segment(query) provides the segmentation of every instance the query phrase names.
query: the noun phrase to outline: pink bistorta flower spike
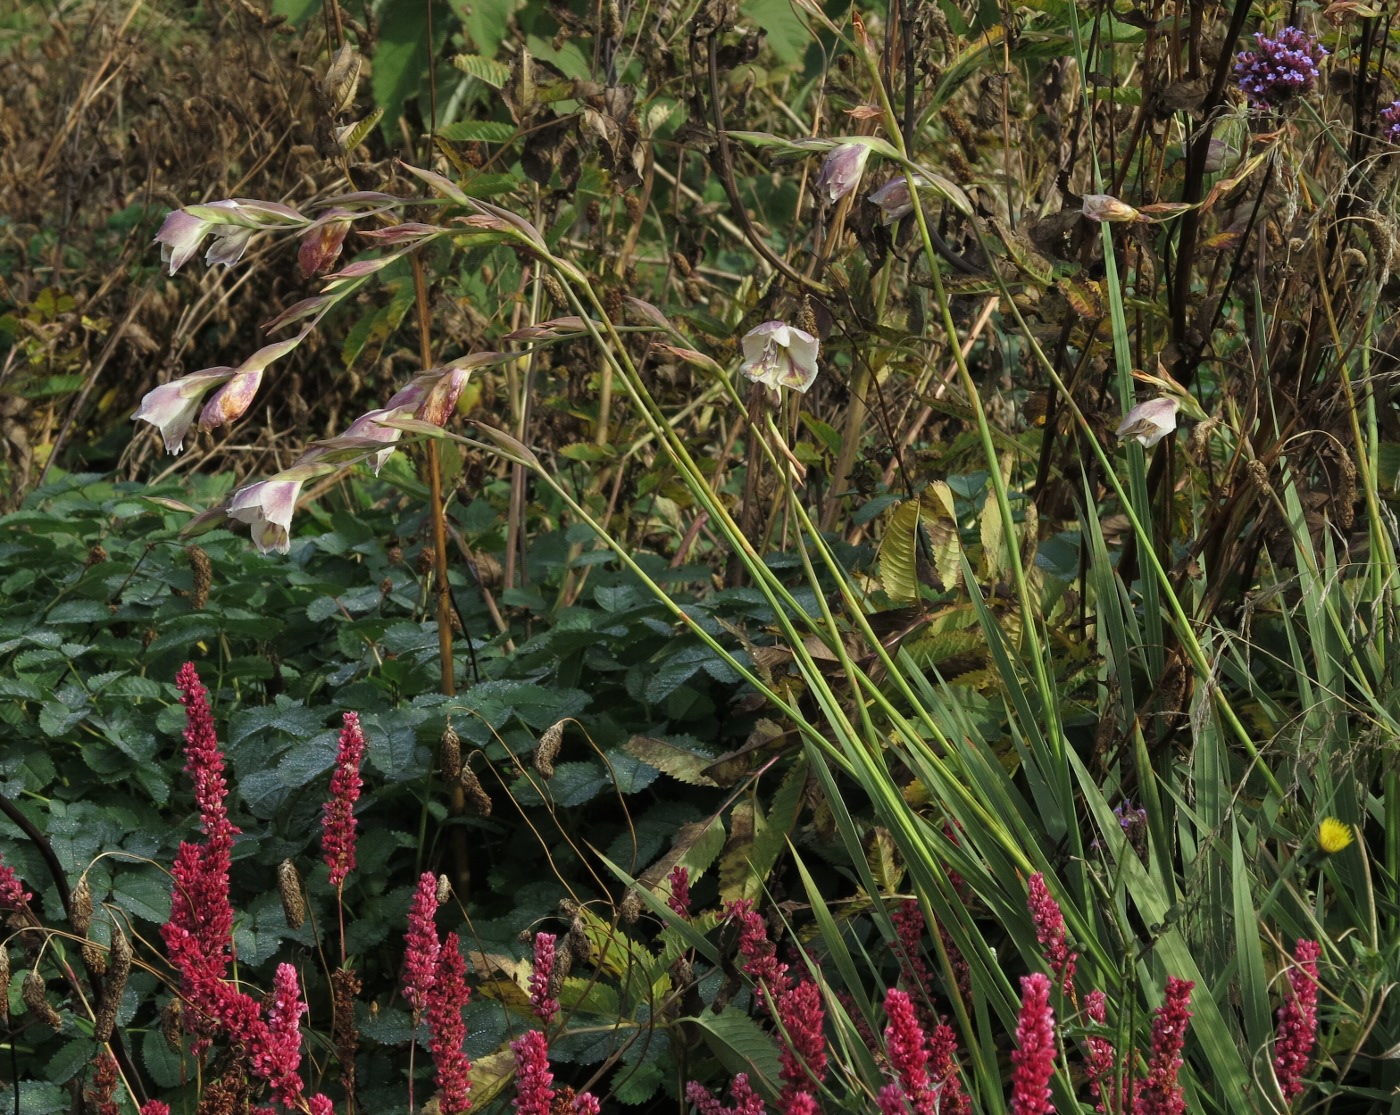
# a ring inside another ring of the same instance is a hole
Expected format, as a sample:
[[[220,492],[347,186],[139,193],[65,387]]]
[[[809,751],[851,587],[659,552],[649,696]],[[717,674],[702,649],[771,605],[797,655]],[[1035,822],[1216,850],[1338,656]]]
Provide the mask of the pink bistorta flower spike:
[[[140,1115],[170,1115],[170,1110],[168,1104],[156,1099],[152,1099],[145,1102],[140,1108]]]
[[[531,1029],[511,1044],[517,1068],[517,1096],[515,1103],[517,1115],[550,1115],[555,1092],[552,1088],[553,1075],[549,1068],[547,1039],[541,1031]]]
[[[740,899],[730,903],[725,909],[726,919],[739,921],[740,927],[739,951],[743,958],[742,970],[759,985],[755,991],[755,999],[766,1008],[770,1007],[767,996],[779,997],[790,988],[791,982],[787,974],[788,966],[777,959],[776,947],[769,938],[766,924],[750,899]]]
[[[556,936],[541,932],[534,937],[534,962],[529,982],[531,1007],[546,1028],[550,1025],[560,1009],[560,1003],[550,995],[556,956]]]
[[[1043,875],[1037,871],[1029,880],[1028,907],[1032,917],[1038,941],[1057,983],[1072,1002],[1074,996],[1073,983],[1077,954],[1069,950],[1062,911],[1045,884]]]
[[[940,1115],[971,1115],[971,1100],[963,1089],[957,1057],[957,1041],[955,1031],[945,1022],[940,1022],[928,1036],[928,1071],[931,1084],[938,1093]]]
[[[752,1089],[745,1073],[737,1073],[731,1082],[730,1091],[734,1103],[730,1106],[725,1106],[696,1081],[688,1082],[685,1091],[686,1097],[702,1115],[766,1115],[766,1108],[761,1098]]]
[[[1054,1111],[1049,1083],[1053,1073],[1056,1054],[1053,1011],[1049,1003],[1050,979],[1042,973],[1033,973],[1021,978],[1022,1002],[1016,1033],[1017,1048],[1011,1056],[1015,1069],[1013,1076],[1011,1115],[1049,1115]]]
[[[939,1108],[937,1092],[931,1088],[927,1071],[928,1051],[925,1033],[920,1025],[912,1000],[907,992],[891,988],[886,995],[885,1006],[888,1022],[885,1032],[886,1048],[890,1066],[897,1076],[899,1091],[908,1101],[915,1115],[937,1115]]]
[[[1089,1057],[1085,1065],[1091,1097],[1096,1101],[1095,1110],[1100,1115],[1116,1115],[1124,1110],[1124,1096],[1121,1086],[1115,1097],[1113,1089],[1116,1054],[1113,1044],[1104,1037],[1091,1034],[1086,1039],[1089,1049]],[[1088,993],[1085,999],[1085,1013],[1091,1023],[1098,1026],[1105,1026],[1107,1021],[1106,996],[1103,991],[1096,989]]]
[[[690,905],[689,872],[685,866],[677,864],[668,875],[668,881],[670,885],[670,892],[667,898],[667,904],[677,915],[683,918],[690,918]]]
[[[456,933],[448,933],[442,942],[438,956],[434,983],[428,997],[428,1021],[430,1032],[430,1047],[435,1067],[439,1106],[442,1115],[456,1115],[469,1109],[470,1063],[463,1051],[466,1029],[462,1013],[469,1001],[470,991]]]
[[[297,972],[291,964],[282,963],[275,972],[272,1001],[268,1009],[263,1041],[256,1043],[252,1055],[252,1066],[255,1073],[268,1082],[277,1101],[289,1109],[299,1106],[303,1088],[300,1076],[301,1047],[300,1020],[307,1008],[301,998]]]
[[[427,1007],[436,978],[440,946],[434,919],[437,908],[437,881],[433,873],[422,873],[410,907],[406,937],[405,969],[403,979],[404,992],[417,1019]]]
[[[827,1061],[824,1028],[824,1010],[820,989],[812,979],[804,979],[777,999],[777,1014],[785,1039],[780,1053],[781,1077],[785,1084],[779,1099],[779,1109],[785,1113],[792,1111],[799,1095],[808,1093],[825,1079]]]
[[[362,788],[360,770],[366,744],[357,713],[348,712],[343,715],[343,728],[340,734],[335,769],[330,782],[330,797],[324,806],[322,843],[324,859],[330,869],[330,883],[340,889],[348,874],[356,866],[356,827],[354,809]]]
[[[1183,1064],[1182,1053],[1186,1033],[1192,1013],[1189,1008],[1194,982],[1171,977],[1167,980],[1164,1003],[1154,1013],[1147,1079],[1138,1089],[1134,1102],[1134,1115],[1185,1115],[1186,1103],[1178,1077]]]
[[[25,889],[17,873],[0,859],[0,909],[16,912],[23,912],[34,895]]]
[[[1295,950],[1295,963],[1287,972],[1288,991],[1277,1013],[1278,1025],[1275,1047],[1274,1066],[1282,1093],[1289,1103],[1305,1091],[1304,1076],[1309,1067],[1317,1030],[1318,961],[1321,954],[1320,942],[1299,938]]]

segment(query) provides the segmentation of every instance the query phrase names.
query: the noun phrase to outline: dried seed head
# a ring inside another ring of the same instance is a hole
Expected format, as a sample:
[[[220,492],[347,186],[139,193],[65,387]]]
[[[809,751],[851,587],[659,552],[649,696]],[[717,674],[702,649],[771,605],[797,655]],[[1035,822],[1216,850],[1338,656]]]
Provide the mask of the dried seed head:
[[[642,900],[639,893],[634,890],[629,890],[623,898],[619,908],[621,917],[624,923],[630,926],[635,924],[640,916],[642,905]]]
[[[445,904],[452,896],[452,886],[447,876],[444,874],[438,876],[436,891],[436,899],[439,906]]]
[[[70,921],[75,932],[81,935],[87,934],[91,924],[93,909],[93,903],[91,891],[87,876],[83,875],[72,890],[70,904]]]
[[[91,566],[104,563],[108,560],[108,555],[101,544],[96,544],[91,548],[87,558],[87,566]]]
[[[341,1082],[348,1095],[355,1095],[355,1065],[359,1044],[359,1031],[355,1021],[355,1003],[362,987],[360,977],[354,970],[339,968],[330,974],[333,993],[333,1014],[332,1037],[340,1066]]]
[[[183,1033],[181,1004],[179,998],[171,998],[164,1007],[161,1014],[161,1032],[169,1048],[176,1053],[183,1053],[182,1035]]]
[[[687,257],[678,251],[675,251],[670,254],[670,261],[678,273],[684,278],[690,278],[693,270],[692,265]]]
[[[56,1032],[62,1030],[62,1020],[56,1009],[47,1001],[45,980],[36,969],[31,969],[26,975],[22,987],[22,1000],[27,1008],[37,1019],[50,1025]]]
[[[1340,475],[1332,512],[1334,520],[1344,530],[1350,529],[1355,520],[1355,504],[1357,496],[1357,468],[1348,452],[1340,449],[1339,465]]]
[[[625,211],[630,222],[635,225],[639,222],[643,213],[641,199],[634,194],[628,193],[623,195],[623,203]]]
[[[460,738],[449,724],[444,731],[440,740],[439,756],[440,772],[443,781],[450,783],[459,779],[462,773],[461,750]]]
[[[8,1022],[9,987],[11,975],[10,959],[8,949],[4,944],[0,943],[0,1022]]]
[[[478,814],[484,817],[491,815],[493,804],[490,797],[482,785],[478,777],[468,764],[462,764],[460,772],[460,782],[467,801]]]
[[[566,721],[561,720],[550,726],[541,736],[533,758],[533,767],[544,779],[552,778],[554,774],[554,762],[558,755],[562,744],[564,729]]]
[[[568,298],[563,286],[553,274],[544,274],[541,281],[557,308],[563,309],[569,306]]]
[[[809,296],[804,295],[802,305],[797,320],[797,324],[800,329],[814,337],[818,334],[817,322],[811,301]]]
[[[551,980],[550,995],[557,998],[559,989],[571,970],[574,962],[574,943],[572,935],[565,935],[556,942],[555,951],[555,962]]]
[[[291,859],[284,859],[277,869],[277,877],[279,894],[288,926],[293,929],[299,929],[304,922],[306,913],[303,893],[297,869]]]
[[[99,976],[105,975],[108,964],[108,949],[103,947],[100,943],[89,939],[84,941],[81,947],[81,954],[85,964],[90,971]]]
[[[572,922],[568,936],[569,948],[574,960],[580,960],[586,962],[592,954],[591,943],[587,934],[583,917],[575,917]]]
[[[108,1042],[112,1036],[118,1011],[131,969],[133,956],[131,945],[121,927],[114,923],[112,929],[112,937],[107,977],[95,1016],[94,1037],[98,1042]]]
[[[208,554],[200,546],[192,544],[186,547],[185,554],[193,574],[193,590],[190,597],[191,606],[196,610],[201,610],[206,606],[212,582],[212,566]]]

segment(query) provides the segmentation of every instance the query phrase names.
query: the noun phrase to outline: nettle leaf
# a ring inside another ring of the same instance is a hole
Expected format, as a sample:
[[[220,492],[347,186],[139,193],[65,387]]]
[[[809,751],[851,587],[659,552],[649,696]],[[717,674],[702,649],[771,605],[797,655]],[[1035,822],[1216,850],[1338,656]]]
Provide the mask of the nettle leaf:
[[[886,519],[884,533],[877,551],[882,588],[892,601],[903,603],[918,601],[919,595],[916,560],[920,512],[919,500],[908,500],[897,503]]]
[[[777,1049],[772,1036],[743,1011],[731,1007],[716,1015],[707,1011],[690,1020],[699,1030],[706,1044],[731,1075],[740,1072],[746,1072],[756,1091],[777,1093],[780,1070]]]
[[[714,787],[719,785],[703,772],[713,762],[716,756],[688,749],[667,741],[647,736],[633,736],[625,746],[626,751],[636,758],[654,767],[663,773],[691,785]]]
[[[183,1083],[188,1069],[179,1053],[172,1051],[160,1029],[156,1028],[147,1031],[142,1041],[142,1057],[151,1079],[159,1088],[175,1088]]]
[[[90,1037],[80,1037],[71,1040],[63,1045],[50,1061],[47,1076],[50,1081],[58,1084],[65,1083],[86,1067],[91,1064],[99,1050],[97,1045]]]

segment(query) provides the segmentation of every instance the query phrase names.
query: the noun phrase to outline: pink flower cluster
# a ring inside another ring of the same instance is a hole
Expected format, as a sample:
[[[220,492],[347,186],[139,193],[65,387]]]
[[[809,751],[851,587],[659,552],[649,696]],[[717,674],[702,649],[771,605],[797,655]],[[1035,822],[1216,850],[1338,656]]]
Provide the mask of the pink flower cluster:
[[[1077,954],[1069,949],[1062,910],[1046,888],[1043,875],[1037,871],[1029,880],[1028,904],[1038,941],[1055,977],[1065,996],[1072,1001],[1074,996],[1073,978],[1075,973]]]
[[[883,1087],[876,1098],[881,1115],[902,1115],[911,1109],[915,1115],[959,1115],[969,1109],[954,1062],[955,1044],[950,1026],[940,1024],[932,1035],[925,1034],[910,996],[903,990],[889,989],[884,1005],[888,1021],[885,1033],[887,1054],[895,1079]]]
[[[1294,957],[1295,963],[1287,972],[1288,991],[1277,1014],[1278,1021],[1274,1065],[1280,1088],[1286,1100],[1290,1102],[1305,1091],[1303,1077],[1309,1067],[1317,1030],[1318,961],[1321,955],[1321,947],[1318,941],[1299,939],[1296,944]]]
[[[330,868],[330,883],[339,889],[356,863],[356,825],[354,809],[362,788],[360,768],[365,753],[366,743],[356,712],[346,712],[343,717],[343,728],[340,734],[335,768],[330,785],[330,797],[324,806],[322,844],[324,860]]]
[[[677,864],[669,874],[670,892],[667,898],[668,906],[679,916],[683,918],[690,918],[690,905],[689,872],[685,866]]]
[[[19,877],[14,869],[0,861],[0,908],[18,912],[26,907],[34,895],[30,892],[25,890]]]
[[[1166,983],[1164,1004],[1154,1012],[1147,1080],[1138,1088],[1134,1103],[1134,1115],[1183,1115],[1186,1109],[1184,1093],[1178,1079],[1186,1030],[1192,1015],[1189,1005],[1194,982],[1170,976]]]
[[[467,1035],[462,1015],[470,996],[458,935],[451,932],[440,942],[434,919],[438,907],[436,878],[430,873],[422,873],[409,912],[403,987],[414,1012],[415,1022],[426,1012],[440,1108],[443,1115],[456,1115],[469,1109],[470,1064],[462,1049]]]
[[[1014,1069],[1012,1085],[1011,1115],[1049,1115],[1053,1110],[1049,1082],[1053,1075],[1056,1052],[1053,1011],[1049,999],[1051,981],[1042,973],[1034,973],[1021,978],[1022,1002],[1016,1033],[1017,1048],[1012,1055]]]
[[[287,964],[280,965],[275,976],[273,1000],[265,1020],[256,1000],[224,979],[231,956],[232,913],[228,874],[233,835],[240,831],[228,820],[223,756],[217,740],[207,694],[192,663],[185,664],[176,677],[186,711],[186,770],[192,778],[205,836],[204,844],[181,843],[172,872],[175,883],[170,918],[161,930],[171,962],[180,974],[182,992],[196,1016],[196,1048],[205,1049],[216,1030],[224,1031],[232,1044],[245,1048],[251,1069],[285,1106],[299,1106],[302,1100],[300,1018],[305,1011],[295,969]],[[312,1110],[324,1109],[330,1101],[313,1096]]]
[[[553,934],[537,933],[534,940],[534,962],[529,982],[531,1007],[544,1026],[548,1027],[560,1010],[560,1004],[550,993],[555,964],[557,939]]]

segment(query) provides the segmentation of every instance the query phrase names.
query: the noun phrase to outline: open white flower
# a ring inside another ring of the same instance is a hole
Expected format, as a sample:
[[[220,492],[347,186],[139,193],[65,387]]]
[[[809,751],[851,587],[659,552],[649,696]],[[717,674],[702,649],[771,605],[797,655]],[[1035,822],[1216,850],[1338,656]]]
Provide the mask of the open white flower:
[[[1176,429],[1177,423],[1176,419],[1179,402],[1174,398],[1163,396],[1140,403],[1130,410],[1116,430],[1116,435],[1123,440],[1134,439],[1145,449],[1151,448]]]
[[[182,441],[199,409],[203,396],[213,387],[230,379],[236,369],[226,367],[217,367],[203,370],[159,386],[145,395],[132,420],[146,420],[160,429],[168,454],[178,454],[183,448]]]
[[[250,524],[252,541],[262,553],[274,551],[284,554],[290,549],[290,526],[303,481],[299,480],[282,481],[273,479],[248,485],[234,494],[227,507],[229,517]]]
[[[741,373],[749,379],[774,389],[786,387],[805,394],[818,374],[817,358],[819,349],[819,341],[807,332],[779,321],[770,321],[760,325],[746,334],[742,340],[744,360],[740,367]]]

